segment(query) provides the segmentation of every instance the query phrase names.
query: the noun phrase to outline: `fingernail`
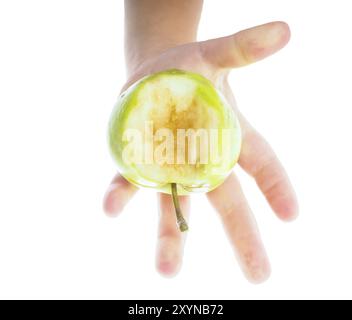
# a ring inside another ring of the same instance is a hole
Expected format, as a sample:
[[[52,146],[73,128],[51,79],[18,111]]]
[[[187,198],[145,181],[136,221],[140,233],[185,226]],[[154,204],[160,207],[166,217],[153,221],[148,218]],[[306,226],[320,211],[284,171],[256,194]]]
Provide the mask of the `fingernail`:
[[[179,270],[180,268],[180,261],[178,253],[173,249],[168,246],[164,243],[160,243],[158,251],[157,266],[158,271],[164,276],[169,277],[175,276]]]

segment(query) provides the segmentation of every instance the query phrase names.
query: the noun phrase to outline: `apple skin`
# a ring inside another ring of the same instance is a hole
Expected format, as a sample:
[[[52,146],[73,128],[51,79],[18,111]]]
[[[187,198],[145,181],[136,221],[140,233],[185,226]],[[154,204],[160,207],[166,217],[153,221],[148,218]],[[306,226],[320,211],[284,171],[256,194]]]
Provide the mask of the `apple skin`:
[[[171,183],[176,183],[179,196],[197,192],[208,192],[220,185],[227,177],[238,160],[241,146],[241,131],[239,122],[233,110],[222,95],[209,80],[198,74],[180,70],[173,69],[160,72],[144,77],[121,94],[112,112],[109,124],[108,135],[108,140],[112,156],[117,164],[120,174],[130,182],[139,187],[152,188],[164,193],[171,194]],[[123,151],[127,144],[124,138],[124,130],[132,128],[142,130],[142,124],[146,121],[154,121],[167,127],[172,125],[172,129],[196,129],[201,127],[207,129],[229,129],[232,135],[230,139],[222,139],[219,134],[221,145],[226,151],[226,157],[222,157],[219,163],[196,164],[168,165],[126,163],[123,158]],[[176,115],[177,123],[164,122],[171,117],[168,104],[172,100],[175,108],[187,108]]]

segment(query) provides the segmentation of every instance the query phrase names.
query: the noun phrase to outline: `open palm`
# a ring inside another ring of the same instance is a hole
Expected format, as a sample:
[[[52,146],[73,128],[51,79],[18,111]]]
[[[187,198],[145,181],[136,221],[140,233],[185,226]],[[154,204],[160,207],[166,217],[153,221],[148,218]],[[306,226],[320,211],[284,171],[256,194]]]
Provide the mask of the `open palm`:
[[[156,56],[150,58],[139,65],[128,80],[123,89],[124,90],[143,76],[160,71],[174,68],[199,73],[209,79],[225,96],[236,112],[240,121],[243,135],[242,149],[239,160],[240,166],[256,180],[257,184],[275,213],[282,219],[287,221],[295,218],[298,213],[297,200],[286,173],[269,144],[264,139],[249,123],[238,110],[231,90],[227,81],[227,76],[232,68],[241,67],[259,60],[279,50],[288,42],[290,34],[288,26],[282,22],[274,22],[242,31],[231,36],[200,42],[191,43],[171,48]],[[207,198],[219,214],[227,234],[233,246],[244,273],[250,281],[256,283],[264,281],[270,274],[270,266],[253,215],[236,176],[232,172],[222,185],[207,194]],[[178,271],[181,265],[184,239],[176,224],[172,199],[170,195],[159,193],[158,197],[160,212],[160,221],[157,260],[157,268],[163,275],[173,275]],[[132,185],[121,176],[117,174],[108,188],[104,201],[105,212],[112,216],[116,216],[133,196],[137,192],[138,188]],[[181,196],[180,201],[182,209],[186,217],[189,212],[189,196]]]

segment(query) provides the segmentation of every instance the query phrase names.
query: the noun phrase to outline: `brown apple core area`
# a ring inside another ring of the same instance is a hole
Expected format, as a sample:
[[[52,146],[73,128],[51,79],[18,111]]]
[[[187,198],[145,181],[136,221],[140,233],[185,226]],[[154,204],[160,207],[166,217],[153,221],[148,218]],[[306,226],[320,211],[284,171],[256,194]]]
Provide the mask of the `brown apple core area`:
[[[191,129],[195,130],[200,129],[209,129],[210,124],[213,122],[211,118],[212,115],[209,111],[209,107],[193,94],[179,95],[175,96],[169,88],[165,87],[161,88],[160,87],[151,93],[152,106],[149,112],[149,120],[153,122],[153,134],[154,138],[159,129],[168,129],[172,131],[174,140],[173,143],[173,156],[174,160],[172,164],[165,162],[160,166],[174,173],[170,175],[193,176],[204,171],[206,164],[200,163],[200,156],[199,149],[204,147],[208,148],[208,146],[200,146],[201,141],[197,138],[197,147],[196,160],[194,164],[189,163],[189,156],[188,154],[189,142],[188,138],[184,139],[184,148],[178,148],[177,132],[180,128],[186,130]],[[157,148],[163,141],[158,141],[154,139],[154,147]],[[181,164],[177,164],[177,158],[182,158],[186,161]]]

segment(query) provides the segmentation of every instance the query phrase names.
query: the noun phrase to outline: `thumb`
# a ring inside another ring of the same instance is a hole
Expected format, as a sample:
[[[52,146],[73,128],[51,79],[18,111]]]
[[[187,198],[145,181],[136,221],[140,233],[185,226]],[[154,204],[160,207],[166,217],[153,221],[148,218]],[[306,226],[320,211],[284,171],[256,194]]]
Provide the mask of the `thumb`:
[[[244,66],[262,59],[276,52],[285,46],[289,40],[290,36],[290,30],[288,25],[284,22],[272,22],[244,30],[230,36],[204,41],[199,43],[204,59],[217,68],[234,68]]]

